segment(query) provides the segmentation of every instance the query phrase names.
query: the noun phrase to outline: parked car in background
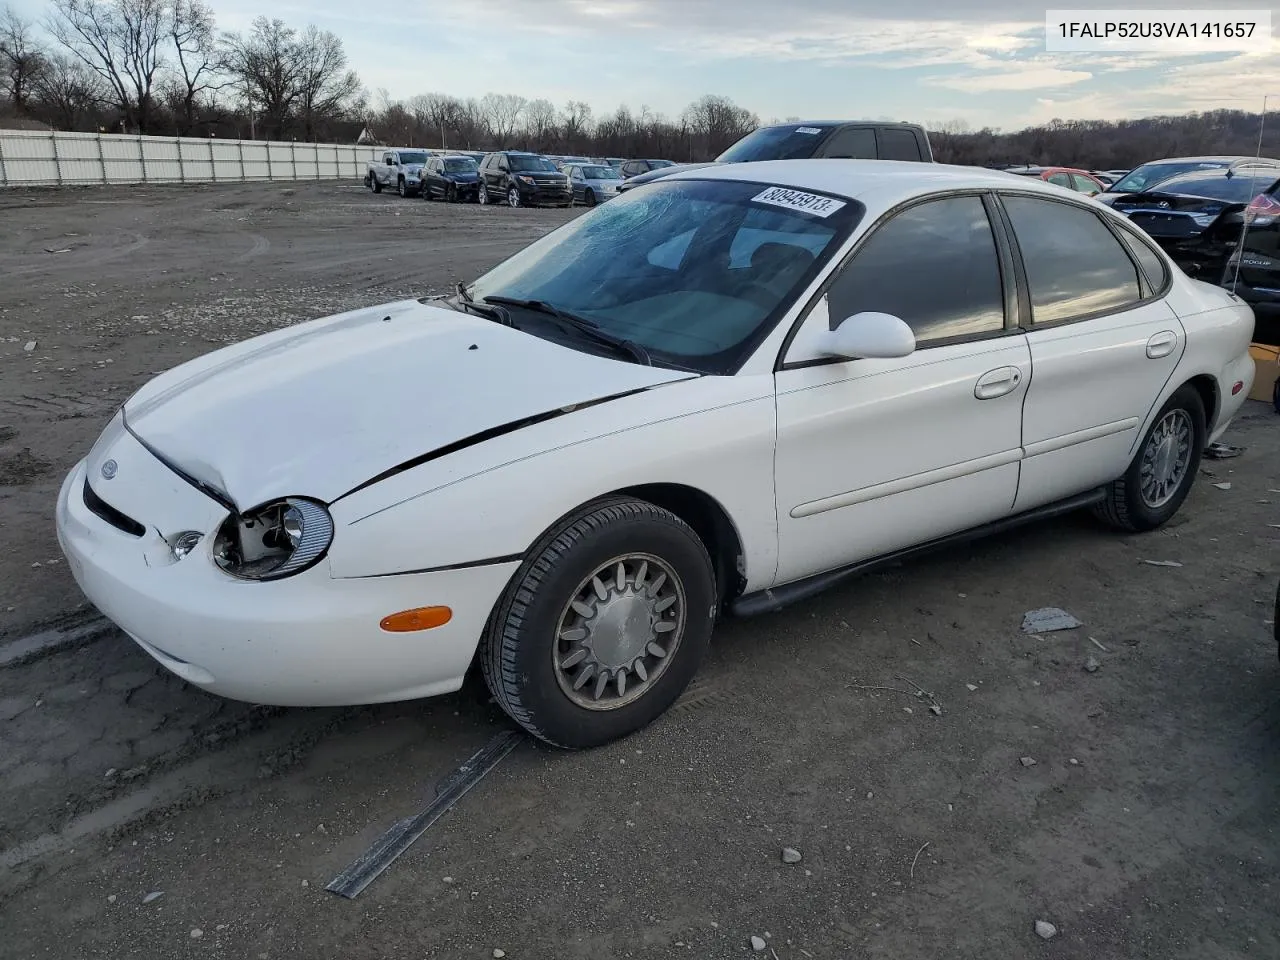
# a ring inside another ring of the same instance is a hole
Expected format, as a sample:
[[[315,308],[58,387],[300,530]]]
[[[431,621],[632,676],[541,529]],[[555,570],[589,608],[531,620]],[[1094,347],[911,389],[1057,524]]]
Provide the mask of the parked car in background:
[[[615,170],[619,171],[619,175],[621,176],[621,168],[626,161],[625,158],[609,157],[604,158],[604,160],[608,165],[614,167]]]
[[[505,201],[511,207],[547,205],[566,207],[571,206],[572,196],[568,178],[556,169],[552,161],[540,155],[522,151],[503,151],[487,154],[479,167],[479,188],[478,199],[481,204],[490,204]]]
[[[1120,214],[1042,183],[969,168],[841,161],[734,164],[674,176],[595,208],[546,234],[446,298],[400,301],[285,327],[190,361],[153,379],[128,398],[66,477],[56,499],[56,537],[85,596],[164,668],[206,692],[259,704],[331,706],[398,701],[456,692],[476,665],[499,706],[532,735],[567,748],[601,745],[645,726],[674,704],[696,674],[721,616],[770,612],[905,554],[1084,508],[1123,532],[1153,531],[1175,517],[1197,480],[1202,450],[1224,432],[1243,404],[1254,369],[1248,350],[1253,314],[1223,290],[1190,280]]]
[[[421,173],[428,159],[428,152],[421,150],[403,150],[391,149],[383,152],[379,158],[368,163],[364,184],[377,193],[388,187],[396,189],[400,196],[409,197],[418,195],[421,184]]]
[[[661,159],[635,159],[623,161],[619,169],[622,178],[627,179],[656,170],[668,169],[676,166],[673,161]]]
[[[640,174],[625,181],[619,189],[624,192],[672,174],[677,170],[690,170],[708,167],[714,164],[789,159],[827,158],[850,159],[877,159],[934,162],[926,131],[917,124],[868,121],[807,121],[762,127],[743,137],[711,163],[679,165]]]
[[[1148,189],[1114,195],[1109,205],[1151,236],[1190,277],[1228,286],[1234,279],[1238,260],[1240,285],[1235,292],[1248,303],[1280,302],[1280,253],[1277,249],[1279,202],[1275,196],[1280,180],[1280,164],[1237,161],[1229,165],[1199,168],[1161,179]],[[1237,256],[1246,221],[1249,226],[1243,255]]]
[[[568,157],[558,157],[554,159],[555,166],[563,172],[565,167],[571,164],[581,164],[590,162],[587,157],[575,156]]]
[[[619,173],[607,164],[567,164],[562,171],[569,177],[573,202],[581,202],[588,206],[594,206],[617,195],[617,189],[622,180]]]
[[[1280,166],[1280,162],[1272,159],[1235,156],[1205,156],[1162,159],[1146,163],[1127,173],[1096,198],[1105,204],[1110,204],[1120,194],[1132,194],[1152,189],[1162,181],[1180,174],[1204,170],[1228,170],[1239,165],[1262,164]]]
[[[1075,168],[1057,167],[1028,166],[1007,168],[1006,172],[1032,177],[1090,196],[1100,193],[1108,186],[1103,181],[1083,170]]]
[[[422,194],[428,199],[441,199],[451,202],[475,202],[478,198],[479,173],[477,164],[470,156],[456,155],[430,157],[422,175]]]

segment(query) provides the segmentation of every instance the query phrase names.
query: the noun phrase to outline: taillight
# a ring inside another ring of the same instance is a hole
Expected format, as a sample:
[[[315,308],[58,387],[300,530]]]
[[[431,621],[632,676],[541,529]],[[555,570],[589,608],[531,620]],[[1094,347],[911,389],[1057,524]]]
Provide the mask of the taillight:
[[[1251,223],[1260,220],[1270,221],[1280,215],[1280,202],[1269,194],[1263,193],[1255,197],[1246,208],[1244,216],[1246,221]]]

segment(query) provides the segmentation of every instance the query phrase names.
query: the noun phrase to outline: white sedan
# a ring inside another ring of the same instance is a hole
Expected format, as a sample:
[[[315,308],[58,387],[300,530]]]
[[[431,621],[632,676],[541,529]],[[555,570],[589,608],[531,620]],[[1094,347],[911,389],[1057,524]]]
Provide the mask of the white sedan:
[[[665,711],[695,674],[718,616],[774,610],[888,557],[1067,510],[1087,507],[1124,531],[1152,530],[1173,517],[1194,482],[1202,449],[1224,431],[1250,389],[1252,311],[1227,291],[1190,279],[1121,215],[1059,187],[979,169],[878,161],[807,160],[723,165],[674,175],[597,208],[552,232],[448,297],[360,310],[270,333],[196,359],[154,379],[129,399],[62,486],[56,510],[59,540],[84,594],[155,659],[195,686],[232,698],[281,705],[336,705],[416,699],[456,690],[476,660],[499,704],[530,733],[564,747],[594,746],[636,730]]]

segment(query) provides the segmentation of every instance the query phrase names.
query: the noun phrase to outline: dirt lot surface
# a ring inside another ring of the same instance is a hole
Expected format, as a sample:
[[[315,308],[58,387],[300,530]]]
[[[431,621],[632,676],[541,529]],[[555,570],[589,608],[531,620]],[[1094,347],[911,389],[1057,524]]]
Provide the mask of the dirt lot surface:
[[[275,710],[219,700],[178,682],[116,631],[0,667],[0,957],[487,958],[739,957],[758,935],[774,958],[1153,958],[1179,960],[1280,957],[1280,808],[1280,672],[1269,622],[1280,562],[1280,417],[1254,402],[1226,438],[1247,448],[1240,458],[1210,463],[1181,514],[1162,532],[1124,538],[1074,516],[885,571],[779,615],[725,624],[699,679],[669,715],[635,737],[593,753],[563,754],[523,744],[356,900],[335,897],[323,887],[391,825],[429,803],[438,782],[506,725],[480,689],[425,703],[342,710]],[[254,186],[7,193],[0,200],[0,653],[33,631],[90,617],[58,553],[51,516],[58,483],[120,403],[153,373],[222,344],[288,323],[366,304],[446,290],[573,215],[569,212],[445,206],[336,186]],[[1052,604],[1070,610],[1085,627],[1036,637],[1019,632],[1024,611]],[[1057,926],[1051,941],[1036,936],[1037,919]],[[800,863],[783,863],[782,847],[801,851]]]

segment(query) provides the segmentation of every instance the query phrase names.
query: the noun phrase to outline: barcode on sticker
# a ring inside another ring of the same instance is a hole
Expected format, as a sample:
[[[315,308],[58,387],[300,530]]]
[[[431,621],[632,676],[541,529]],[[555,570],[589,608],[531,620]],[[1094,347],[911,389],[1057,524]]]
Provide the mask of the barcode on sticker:
[[[799,134],[806,134],[811,135],[818,134],[822,132],[821,128],[809,127],[800,127],[795,129],[794,133]]]
[[[758,202],[807,213],[825,218],[845,207],[845,202],[828,197],[781,187],[771,187],[752,198],[754,202]]]

